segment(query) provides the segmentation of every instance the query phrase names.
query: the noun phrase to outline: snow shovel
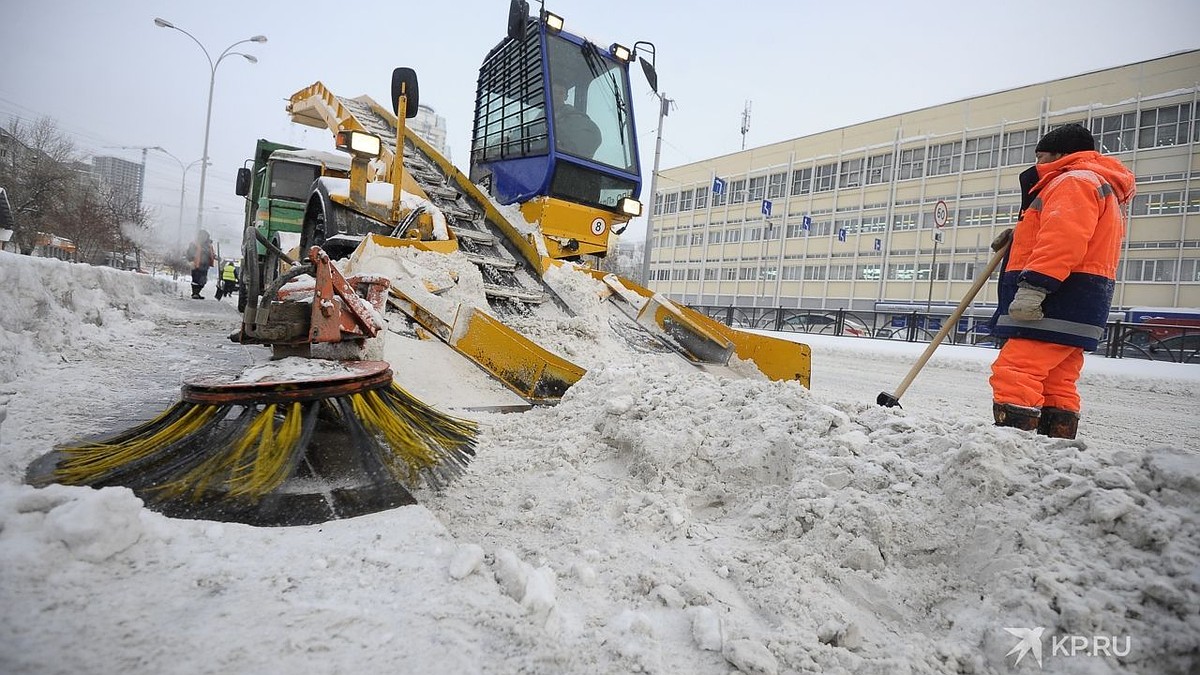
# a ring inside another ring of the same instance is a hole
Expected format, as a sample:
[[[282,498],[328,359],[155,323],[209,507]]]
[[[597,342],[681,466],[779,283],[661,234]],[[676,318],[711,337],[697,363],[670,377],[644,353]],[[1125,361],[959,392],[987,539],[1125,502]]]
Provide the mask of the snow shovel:
[[[974,299],[980,290],[1003,259],[1011,244],[1012,237],[1010,228],[1004,232],[993,242],[992,247],[995,252],[986,267],[976,279],[967,293],[913,366],[894,393],[882,392],[877,397],[877,404],[886,407],[902,407],[899,400],[951,329],[955,326],[967,307]]]

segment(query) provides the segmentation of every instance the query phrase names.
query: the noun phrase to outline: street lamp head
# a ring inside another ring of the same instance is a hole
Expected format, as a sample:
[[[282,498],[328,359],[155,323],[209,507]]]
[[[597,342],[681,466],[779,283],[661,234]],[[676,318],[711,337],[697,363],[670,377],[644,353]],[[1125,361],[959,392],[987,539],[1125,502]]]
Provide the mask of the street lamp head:
[[[170,28],[175,28],[175,26],[170,22],[164,19],[155,17],[154,24],[159,27]]]
[[[257,35],[249,39],[250,41],[258,43],[266,43],[268,38],[264,35]]]
[[[243,53],[238,53],[248,61],[253,64],[258,62],[256,57],[252,55]]]

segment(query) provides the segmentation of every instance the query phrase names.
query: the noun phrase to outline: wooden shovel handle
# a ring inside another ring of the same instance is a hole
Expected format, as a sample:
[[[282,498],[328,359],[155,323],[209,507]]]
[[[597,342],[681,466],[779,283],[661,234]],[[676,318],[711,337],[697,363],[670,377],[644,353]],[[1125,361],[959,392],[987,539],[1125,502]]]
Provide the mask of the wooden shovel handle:
[[[949,332],[957,323],[962,315],[1003,259],[1011,244],[1011,236],[993,255],[988,264],[981,274],[977,276],[972,286],[951,315],[921,355],[894,393],[894,398],[899,400],[920,371]]]

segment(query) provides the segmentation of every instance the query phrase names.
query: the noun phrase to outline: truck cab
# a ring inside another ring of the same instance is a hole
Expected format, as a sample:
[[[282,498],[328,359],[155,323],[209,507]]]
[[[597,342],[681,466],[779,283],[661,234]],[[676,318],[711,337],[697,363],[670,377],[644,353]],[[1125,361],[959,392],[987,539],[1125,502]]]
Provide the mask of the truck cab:
[[[254,227],[263,238],[285,252],[299,244],[305,209],[314,184],[321,176],[344,177],[349,176],[350,158],[345,152],[304,149],[259,138],[254,158],[246,161],[247,165],[238,170],[235,189],[237,194],[246,198],[244,229]],[[247,272],[257,273],[261,288],[276,275],[278,261],[274,253],[260,240],[255,242],[253,252],[248,245],[250,238],[244,240],[242,280],[240,284],[239,310],[244,310],[245,294],[245,279]]]

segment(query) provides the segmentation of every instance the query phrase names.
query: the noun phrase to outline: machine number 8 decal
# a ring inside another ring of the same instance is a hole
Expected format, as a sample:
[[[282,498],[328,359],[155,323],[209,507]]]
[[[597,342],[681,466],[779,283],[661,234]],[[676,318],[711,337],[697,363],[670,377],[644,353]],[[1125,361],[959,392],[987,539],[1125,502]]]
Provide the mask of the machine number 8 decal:
[[[591,226],[591,230],[593,234],[598,236],[603,234],[606,229],[606,224],[603,218],[597,218],[593,220]]]

